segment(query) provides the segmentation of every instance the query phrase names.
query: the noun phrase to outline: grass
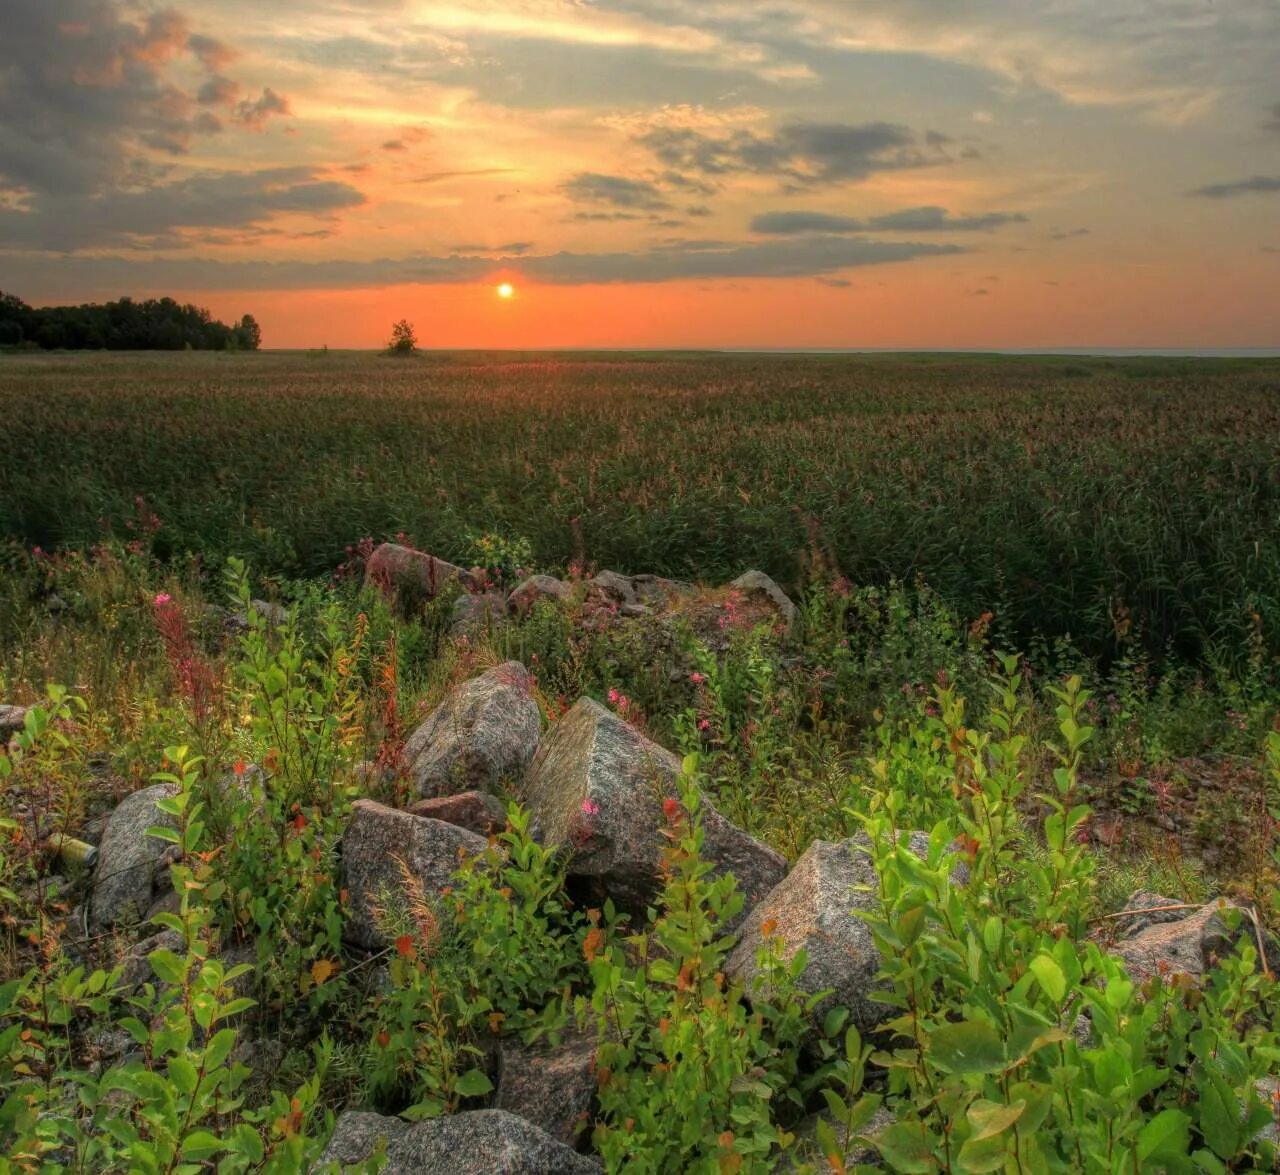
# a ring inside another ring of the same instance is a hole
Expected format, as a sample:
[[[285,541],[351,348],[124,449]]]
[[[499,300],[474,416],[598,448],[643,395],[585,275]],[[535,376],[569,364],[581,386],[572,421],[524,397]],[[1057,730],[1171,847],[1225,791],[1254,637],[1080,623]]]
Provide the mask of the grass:
[[[969,620],[991,610],[995,635],[1013,645],[1068,637],[1087,654],[1110,658],[1132,643],[1179,660],[1228,659],[1238,667],[1252,645],[1280,649],[1280,543],[1274,523],[1280,496],[1280,362],[1264,360],[1105,359],[927,355],[817,356],[436,353],[398,362],[378,356],[335,352],[307,355],[8,356],[0,360],[0,405],[12,454],[0,471],[0,531],[29,547],[88,546],[108,534],[129,538],[145,509],[163,524],[150,544],[164,558],[195,551],[211,566],[235,552],[266,573],[303,578],[330,573],[359,537],[403,534],[444,557],[461,557],[472,534],[488,531],[529,540],[538,566],[562,567],[571,561],[722,582],[753,565],[794,586],[821,560],[861,584],[924,578]]]

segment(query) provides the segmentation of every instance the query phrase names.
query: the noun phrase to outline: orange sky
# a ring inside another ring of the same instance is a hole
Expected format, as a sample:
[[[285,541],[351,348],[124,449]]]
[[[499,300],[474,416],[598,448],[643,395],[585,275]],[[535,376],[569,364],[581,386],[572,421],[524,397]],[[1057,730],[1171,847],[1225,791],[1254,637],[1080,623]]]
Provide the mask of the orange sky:
[[[1268,0],[1205,5],[1174,0],[973,0],[707,0],[695,6],[668,0],[224,0],[216,6],[104,0],[8,0],[0,43],[0,283],[35,304],[169,293],[208,305],[224,319],[253,311],[270,347],[378,347],[396,318],[413,319],[425,346],[796,347],[1277,346],[1280,272],[1280,10]],[[493,294],[501,279],[518,286],[509,304]]]

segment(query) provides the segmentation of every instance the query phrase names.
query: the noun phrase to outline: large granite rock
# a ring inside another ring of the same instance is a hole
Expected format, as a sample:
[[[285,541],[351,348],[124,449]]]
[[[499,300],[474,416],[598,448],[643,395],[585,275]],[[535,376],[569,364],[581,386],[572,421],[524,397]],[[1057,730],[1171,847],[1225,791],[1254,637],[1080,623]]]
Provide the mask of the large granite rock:
[[[414,815],[449,823],[486,837],[503,831],[507,825],[506,810],[501,800],[487,792],[469,791],[450,796],[443,796],[420,800],[410,805],[407,810]]]
[[[796,606],[786,594],[770,576],[758,570],[750,570],[734,580],[730,586],[748,599],[768,604],[777,612],[787,633],[793,629],[798,614]]]
[[[401,860],[429,897],[447,887],[464,858],[483,852],[487,842],[483,837],[456,826],[394,809],[367,799],[357,800],[342,840],[342,863],[348,898],[345,938],[359,947],[375,950],[387,945],[377,926],[376,911],[394,902],[405,891]]]
[[[472,586],[472,575],[464,569],[428,554],[393,543],[383,543],[374,550],[366,565],[365,586],[375,586],[396,601],[401,611],[407,614],[418,610],[450,585]]]
[[[852,912],[877,908],[880,882],[865,848],[869,846],[865,834],[839,842],[814,840],[783,881],[756,906],[744,924],[738,944],[727,958],[724,971],[732,979],[741,981],[749,995],[759,970],[756,956],[763,943],[762,925],[773,922],[773,935],[782,937],[781,954],[788,961],[804,948],[809,963],[797,982],[800,990],[811,995],[829,988],[831,992],[809,1015],[817,1025],[833,1005],[849,1008],[851,1022],[865,1033],[891,1016],[893,1009],[870,998],[882,986],[876,978],[882,960],[869,927]],[[928,852],[928,835],[918,831],[910,836],[910,851],[922,857]],[[968,878],[960,869],[952,878],[960,883]]]
[[[514,782],[522,776],[537,748],[541,730],[540,711],[531,694],[532,678],[519,662],[506,662],[456,687],[407,741],[403,756],[420,795],[429,797],[469,790],[498,791],[504,780]]]
[[[540,600],[549,600],[561,603],[569,601],[572,595],[572,588],[569,583],[548,575],[539,574],[530,577],[515,587],[508,598],[508,606],[512,612],[518,615],[527,615]]]
[[[597,1039],[594,1032],[569,1034],[558,1047],[546,1043],[527,1047],[517,1039],[507,1038],[501,1042],[498,1061],[498,1086],[495,1107],[517,1115],[537,1125],[557,1140],[576,1148],[590,1125],[597,1086],[596,1070]]]
[[[4,747],[12,737],[23,729],[26,711],[25,707],[8,704],[0,704],[0,748]]]
[[[1113,952],[1123,960],[1132,978],[1145,980],[1158,975],[1184,974],[1198,980],[1212,967],[1215,961],[1231,954],[1238,936],[1230,930],[1223,914],[1230,904],[1220,899],[1193,910],[1172,910],[1140,916],[1139,928],[1116,944]],[[1148,894],[1136,894],[1127,908],[1136,910],[1151,906],[1173,904],[1171,900]]]
[[[369,1156],[380,1139],[387,1139],[385,1175],[595,1175],[602,1170],[600,1164],[560,1143],[524,1119],[500,1110],[477,1110],[426,1120],[410,1125],[393,1118],[382,1118],[374,1114],[345,1112],[339,1119],[331,1141],[312,1171],[323,1172],[329,1163],[359,1163]]]
[[[168,784],[156,784],[133,793],[125,798],[109,816],[100,843],[94,872],[91,912],[92,923],[100,927],[141,920],[151,907],[155,869],[171,847],[170,843],[147,834],[147,829],[154,826],[174,827],[173,818],[157,809],[156,801],[175,794],[175,788]]]
[[[661,888],[661,853],[666,842],[663,800],[677,794],[680,760],[591,699],[582,698],[548,732],[524,781],[523,796],[537,830],[546,843],[572,845],[570,875],[592,880],[621,907],[641,911]],[[744,897],[744,914],[782,879],[786,872],[785,859],[727,820],[707,801],[702,806],[705,857],[721,872],[732,872]]]
[[[450,634],[455,637],[482,638],[492,633],[507,620],[507,602],[501,593],[493,591],[481,593],[463,593],[454,600],[450,623]]]

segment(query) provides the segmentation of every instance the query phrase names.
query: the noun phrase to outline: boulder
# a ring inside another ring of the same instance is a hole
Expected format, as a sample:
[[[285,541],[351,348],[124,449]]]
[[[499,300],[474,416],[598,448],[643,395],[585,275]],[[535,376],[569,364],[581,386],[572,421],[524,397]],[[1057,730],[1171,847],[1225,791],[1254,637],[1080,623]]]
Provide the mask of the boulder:
[[[428,896],[433,896],[449,885],[463,858],[481,853],[486,846],[485,838],[451,824],[393,809],[366,798],[354,802],[352,814],[342,840],[342,865],[348,897],[345,937],[356,946],[375,950],[387,945],[376,924],[376,911],[404,894],[405,880],[400,861]]]
[[[450,631],[453,636],[483,637],[507,620],[507,602],[499,592],[486,592],[477,594],[464,593],[455,598],[450,621]]]
[[[0,747],[6,746],[12,737],[23,729],[25,720],[26,708],[9,704],[0,704]]]
[[[809,963],[797,982],[801,992],[810,994],[829,989],[831,993],[808,1014],[812,1023],[819,1024],[831,1006],[845,1006],[852,1022],[863,1033],[876,1027],[894,1013],[891,1008],[870,998],[882,985],[876,978],[882,959],[869,928],[853,911],[878,908],[879,881],[869,856],[865,834],[839,842],[814,840],[783,881],[755,907],[743,926],[738,943],[726,960],[724,974],[741,982],[749,996],[758,973],[757,954],[763,944],[762,924],[773,922],[773,934],[781,937],[781,955],[788,962],[803,948]],[[910,850],[920,857],[928,853],[928,836],[921,831],[910,834]],[[952,880],[967,881],[967,871],[957,870]]]
[[[506,1038],[501,1043],[498,1061],[498,1085],[495,1107],[512,1113],[533,1123],[557,1140],[576,1148],[590,1125],[597,1086],[596,1071],[597,1039],[594,1032],[570,1034],[558,1047],[547,1044],[526,1047],[518,1039]]]
[[[758,570],[750,570],[734,580],[730,586],[749,600],[766,602],[776,610],[783,622],[787,633],[793,629],[798,614],[796,606],[786,594],[770,576]]]
[[[540,711],[530,692],[533,679],[519,662],[506,662],[456,687],[406,741],[403,758],[421,796],[430,797],[470,790],[498,791],[504,780],[516,781],[524,772],[537,750],[541,729]]]
[[[450,585],[471,586],[472,575],[462,568],[428,554],[393,543],[384,543],[377,547],[370,556],[366,565],[365,586],[377,586],[385,594],[395,599],[400,609],[407,614],[418,610]]]
[[[512,612],[518,615],[527,615],[539,600],[549,600],[561,603],[569,601],[572,595],[571,584],[551,576],[539,574],[525,580],[513,589],[508,599],[508,606]]]
[[[1191,911],[1178,911],[1178,918],[1145,922],[1139,930],[1118,942],[1112,950],[1125,964],[1132,978],[1143,981],[1157,975],[1183,974],[1198,980],[1211,968],[1216,959],[1226,956],[1232,951],[1237,937],[1227,925],[1222,913],[1230,904],[1220,898]]]
[[[451,824],[485,837],[502,831],[506,826],[506,811],[502,802],[493,794],[477,791],[468,791],[457,795],[436,797],[415,802],[407,809],[411,814],[436,820]]]
[[[154,869],[171,846],[169,842],[147,835],[147,828],[160,825],[174,826],[173,818],[157,809],[155,802],[176,792],[170,784],[156,784],[133,793],[125,798],[108,817],[99,847],[93,882],[91,917],[95,926],[106,927],[125,921],[139,921],[147,912],[152,902]]]
[[[633,604],[638,602],[637,595],[631,578],[610,570],[606,570],[599,573],[589,581],[589,587],[596,593],[617,604]]]
[[[526,776],[522,793],[536,829],[547,844],[571,844],[570,875],[591,880],[620,906],[637,912],[644,909],[661,887],[661,852],[666,843],[663,799],[677,794],[681,762],[675,755],[645,738],[633,727],[589,698],[580,699],[548,732]],[[786,875],[786,859],[725,819],[708,801],[700,808],[705,832],[703,854],[721,872],[732,872],[744,897],[744,914]]]
[[[522,1118],[498,1109],[464,1112],[410,1124],[394,1118],[383,1118],[376,1114],[344,1112],[339,1119],[332,1138],[313,1171],[323,1171],[328,1163],[355,1164],[369,1157],[380,1139],[387,1139],[387,1162],[382,1175],[431,1175],[438,1172],[450,1175],[595,1175],[603,1169],[596,1160],[580,1155]]]
[[[666,608],[680,600],[691,598],[697,594],[697,589],[690,583],[668,579],[650,574],[641,574],[631,578],[631,587],[640,602],[654,608]]]

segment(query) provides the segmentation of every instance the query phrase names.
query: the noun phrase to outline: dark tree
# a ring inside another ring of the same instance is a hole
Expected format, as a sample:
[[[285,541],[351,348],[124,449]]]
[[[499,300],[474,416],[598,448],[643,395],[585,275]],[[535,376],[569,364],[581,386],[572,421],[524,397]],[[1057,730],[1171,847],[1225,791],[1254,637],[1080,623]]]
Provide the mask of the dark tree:
[[[253,316],[249,314],[245,314],[235,329],[236,343],[239,349],[255,351],[260,349],[261,343],[261,328]]]
[[[391,353],[403,355],[412,353],[418,348],[417,340],[413,325],[407,320],[403,319],[393,325],[392,330],[392,337],[388,348]]]

